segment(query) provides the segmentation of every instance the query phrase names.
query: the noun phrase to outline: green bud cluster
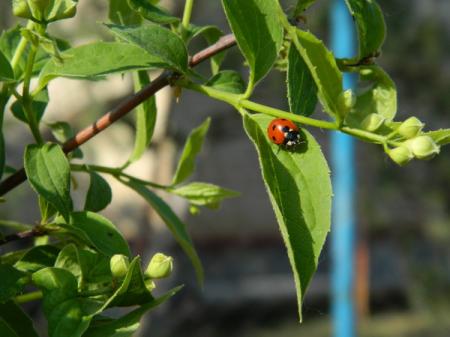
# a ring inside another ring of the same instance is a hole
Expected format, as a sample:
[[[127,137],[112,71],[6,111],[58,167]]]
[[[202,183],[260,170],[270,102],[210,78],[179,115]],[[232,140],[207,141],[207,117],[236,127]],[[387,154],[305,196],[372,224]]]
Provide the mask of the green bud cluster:
[[[410,117],[401,124],[397,130],[397,133],[403,137],[407,139],[410,139],[417,136],[422,130],[424,126],[424,122],[423,124],[418,118],[414,117]]]
[[[440,147],[436,143],[431,137],[425,135],[421,135],[406,141],[396,148],[392,149],[387,152],[391,159],[395,162],[400,165],[404,165],[414,158],[422,160],[427,160],[432,158],[440,152]]]
[[[173,269],[173,258],[165,255],[161,253],[156,253],[150,261],[144,274],[149,277],[153,279],[157,279],[169,277]]]
[[[78,0],[13,0],[12,7],[14,15],[41,23],[47,23],[72,17],[76,14],[76,8]]]

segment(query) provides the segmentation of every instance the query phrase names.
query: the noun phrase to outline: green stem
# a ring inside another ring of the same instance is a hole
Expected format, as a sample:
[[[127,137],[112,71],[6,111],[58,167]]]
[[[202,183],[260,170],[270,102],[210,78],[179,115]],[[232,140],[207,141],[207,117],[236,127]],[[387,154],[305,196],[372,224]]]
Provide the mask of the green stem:
[[[21,295],[15,297],[15,301],[20,304],[29,302],[41,299],[43,296],[43,295],[42,291],[35,291],[33,292],[32,292]]]
[[[11,65],[14,71],[15,71],[17,67],[21,57],[23,54],[27,46],[28,42],[26,38],[22,36],[11,60]],[[28,21],[26,28],[30,29],[34,26],[34,22],[32,21]]]
[[[182,21],[182,24],[183,28],[188,29],[190,22],[191,19],[194,2],[194,0],[186,0],[184,10]]]
[[[71,164],[71,170],[74,171],[84,172],[88,172],[92,170],[94,171],[111,175],[115,177],[120,177],[129,179],[137,182],[144,185],[159,189],[168,190],[169,186],[162,185],[152,182],[140,179],[133,176],[127,174],[122,171],[122,168],[114,168],[97,165],[75,164]]]

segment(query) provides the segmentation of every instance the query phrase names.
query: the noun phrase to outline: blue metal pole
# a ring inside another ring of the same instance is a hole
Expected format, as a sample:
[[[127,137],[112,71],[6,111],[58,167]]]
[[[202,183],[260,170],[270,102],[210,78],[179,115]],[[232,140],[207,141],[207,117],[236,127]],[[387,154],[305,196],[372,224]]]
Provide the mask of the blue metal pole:
[[[336,132],[331,135],[332,169],[334,193],[333,216],[333,225],[331,237],[332,262],[332,310],[334,337],[355,337],[355,319],[353,294],[354,278],[355,215],[354,206],[355,184],[354,149],[353,139],[349,136]],[[353,57],[355,53],[355,33],[352,19],[343,0],[334,0],[331,16],[331,39],[332,49],[336,57]],[[344,90],[354,87],[355,79],[352,75],[344,74]]]

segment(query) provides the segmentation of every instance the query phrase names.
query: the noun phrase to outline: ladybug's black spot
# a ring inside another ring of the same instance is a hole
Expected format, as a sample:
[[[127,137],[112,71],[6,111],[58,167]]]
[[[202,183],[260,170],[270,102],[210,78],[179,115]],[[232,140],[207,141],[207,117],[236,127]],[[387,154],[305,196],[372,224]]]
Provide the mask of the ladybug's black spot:
[[[288,132],[289,131],[289,127],[285,126],[282,128],[283,133],[284,132]]]
[[[272,136],[272,140],[275,141],[276,141],[276,140],[275,136]]]
[[[283,118],[280,120],[285,121],[287,120]]]
[[[276,126],[277,125],[273,125],[272,128],[272,130],[275,130]]]

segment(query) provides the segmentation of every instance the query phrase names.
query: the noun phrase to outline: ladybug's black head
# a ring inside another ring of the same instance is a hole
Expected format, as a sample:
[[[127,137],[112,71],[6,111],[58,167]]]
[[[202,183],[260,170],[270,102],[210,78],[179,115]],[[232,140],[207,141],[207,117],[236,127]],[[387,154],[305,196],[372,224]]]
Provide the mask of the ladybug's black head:
[[[285,145],[288,147],[295,146],[299,144],[301,139],[300,140],[300,135],[298,131],[292,130],[285,133],[284,145]]]

